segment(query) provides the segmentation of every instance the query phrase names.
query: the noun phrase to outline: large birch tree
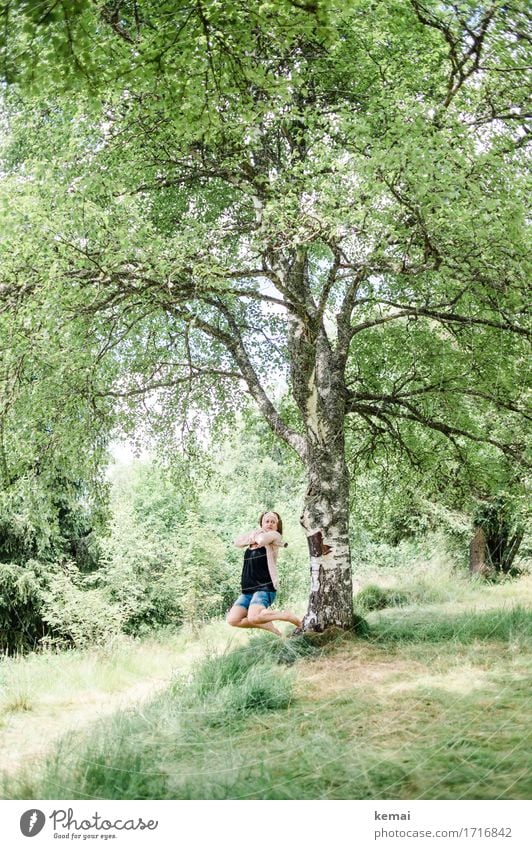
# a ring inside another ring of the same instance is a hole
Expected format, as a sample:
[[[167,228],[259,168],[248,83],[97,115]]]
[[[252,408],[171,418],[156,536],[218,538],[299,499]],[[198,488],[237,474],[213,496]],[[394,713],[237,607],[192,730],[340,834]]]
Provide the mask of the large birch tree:
[[[523,375],[527,337],[523,175],[528,134],[526,110],[526,17],[523,3],[481,2],[291,2],[97,2],[66,0],[60,3],[4,3],[7,40],[1,57],[10,94],[11,130],[4,167],[12,192],[37,199],[30,213],[11,217],[13,232],[35,248],[31,259],[8,239],[2,245],[5,308],[12,310],[23,300],[74,325],[88,359],[82,387],[94,406],[154,400],[168,422],[210,411],[223,416],[240,395],[249,394],[276,435],[294,449],[307,470],[308,485],[300,519],[309,544],[311,589],[304,630],[352,626],[351,554],[349,544],[350,473],[345,448],[348,428],[366,451],[386,437],[412,451],[412,435],[429,431],[447,441],[458,463],[473,443],[522,463]],[[286,380],[293,406],[280,407],[276,384]]]

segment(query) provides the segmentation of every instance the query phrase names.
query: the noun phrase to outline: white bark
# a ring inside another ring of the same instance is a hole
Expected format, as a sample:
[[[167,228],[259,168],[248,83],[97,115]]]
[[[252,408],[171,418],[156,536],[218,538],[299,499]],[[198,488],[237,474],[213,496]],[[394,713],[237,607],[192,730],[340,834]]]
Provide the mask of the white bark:
[[[301,520],[308,540],[310,561],[310,592],[308,609],[303,621],[302,631],[322,631],[331,626],[347,629],[351,627],[353,619],[351,563],[348,530],[348,489],[347,470],[343,455],[332,458],[330,445],[328,450],[319,452],[319,457],[311,461],[311,476]],[[343,451],[343,445],[336,445],[336,451]]]

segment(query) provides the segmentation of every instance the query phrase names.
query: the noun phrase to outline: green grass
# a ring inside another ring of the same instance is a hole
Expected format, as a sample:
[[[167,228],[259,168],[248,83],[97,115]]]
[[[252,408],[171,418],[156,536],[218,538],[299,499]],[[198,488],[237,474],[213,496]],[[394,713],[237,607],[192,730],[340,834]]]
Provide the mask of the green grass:
[[[355,608],[365,613],[390,607],[402,606],[408,604],[413,598],[405,592],[393,589],[388,589],[372,584],[368,584],[355,596],[354,601]]]
[[[474,610],[460,612],[455,615],[448,613],[440,613],[437,617],[427,608],[419,612],[412,612],[407,616],[398,617],[397,613],[375,617],[370,626],[371,639],[384,643],[395,642],[451,642],[470,643],[476,640],[497,640],[505,642],[515,640],[529,641],[532,637],[532,613],[519,605],[511,608],[478,612]]]
[[[531,697],[529,685],[531,618],[527,605],[531,590],[530,578],[496,587],[468,584],[462,596],[451,598],[440,589],[439,601],[368,613],[369,633],[363,638],[343,635],[321,647],[308,638],[281,641],[264,634],[238,634],[234,649],[216,649],[227,630],[223,625],[212,626],[188,652],[202,652],[202,659],[193,660],[163,692],[146,704],[118,712],[84,732],[67,734],[38,770],[22,772],[3,781],[3,798],[75,799],[80,798],[139,799],[461,799],[524,799],[532,792],[529,764]]]
[[[186,645],[186,637],[182,635],[166,635],[163,640],[155,637],[141,641],[123,637],[105,648],[65,651],[58,653],[47,652],[0,659],[0,715],[20,693],[27,694],[34,706],[54,699],[60,701],[96,691],[104,693],[116,693],[146,678],[170,672],[178,652],[182,652]]]

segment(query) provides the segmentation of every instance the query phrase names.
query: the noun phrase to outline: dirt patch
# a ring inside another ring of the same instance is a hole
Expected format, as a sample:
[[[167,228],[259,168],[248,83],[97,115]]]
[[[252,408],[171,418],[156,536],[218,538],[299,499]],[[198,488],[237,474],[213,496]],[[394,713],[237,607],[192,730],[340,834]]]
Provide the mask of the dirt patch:
[[[491,689],[495,686],[489,679],[490,669],[458,659],[447,669],[435,669],[434,665],[394,655],[377,647],[350,647],[336,651],[318,660],[302,663],[298,667],[296,683],[296,695],[300,698],[315,702],[340,696],[352,690],[354,696],[358,690],[363,696],[370,688],[374,694],[379,690],[384,697],[395,694],[406,694],[421,690],[442,689],[455,696],[466,695],[477,689]]]

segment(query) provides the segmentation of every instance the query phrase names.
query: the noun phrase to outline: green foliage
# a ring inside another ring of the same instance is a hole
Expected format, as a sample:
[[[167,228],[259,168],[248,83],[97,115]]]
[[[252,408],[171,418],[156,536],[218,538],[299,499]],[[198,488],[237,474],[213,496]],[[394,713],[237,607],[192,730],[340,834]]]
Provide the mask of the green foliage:
[[[390,589],[386,589],[379,586],[370,584],[366,586],[355,596],[354,601],[355,607],[365,611],[380,610],[384,608],[400,606],[407,604],[409,600],[408,595],[402,591]]]
[[[281,606],[304,597],[308,590],[308,548],[298,520],[304,496],[304,471],[296,456],[274,435],[253,409],[245,409],[243,417],[237,417],[231,433],[223,430],[214,437],[208,479],[198,482],[197,511],[204,521],[213,522],[225,543],[224,558],[230,565],[233,578],[233,592],[237,588],[241,570],[242,552],[233,547],[233,539],[245,530],[256,526],[261,511],[273,509],[281,515],[283,522],[283,538],[289,545],[281,551],[278,562],[280,590],[277,602]]]
[[[23,295],[13,278],[32,259],[29,288],[39,294],[29,314],[42,307],[71,319],[65,344],[100,415],[105,412],[106,389],[111,387],[125,421],[138,413],[136,401],[144,383],[157,388],[164,425],[186,414],[192,431],[204,417],[225,416],[237,405],[241,393],[225,336],[232,333],[227,310],[252,352],[258,375],[266,389],[272,366],[290,374],[290,341],[284,313],[260,308],[262,277],[248,272],[242,256],[290,263],[292,251],[307,251],[309,297],[320,298],[335,248],[341,246],[348,269],[369,271],[360,282],[353,323],[357,345],[347,365],[346,384],[363,404],[350,415],[366,454],[386,433],[415,455],[428,453],[419,432],[435,424],[435,433],[457,435],[457,453],[464,451],[460,432],[506,444],[518,420],[513,390],[525,359],[521,343],[525,244],[520,115],[524,76],[518,57],[524,47],[512,36],[526,15],[522,2],[491,12],[431,7],[422,14],[415,4],[350,4],[342,10],[324,2],[304,9],[285,0],[251,9],[232,3],[208,2],[167,14],[164,4],[138,3],[138,17],[123,3],[116,18],[88,3],[66,3],[36,21],[24,4],[11,8],[4,53],[4,74],[12,83],[5,153],[8,188],[16,190],[24,213],[9,225],[23,237],[3,250],[10,295]],[[326,306],[327,319],[337,318],[347,283],[335,279]],[[27,233],[38,233],[40,251],[36,267]],[[479,70],[476,49],[488,51],[491,64]],[[37,186],[19,181],[18,172],[38,175]],[[299,421],[284,408],[283,419],[301,428]],[[463,76],[455,78],[457,57],[463,56]],[[82,352],[98,364],[89,374]],[[78,98],[63,97],[65,87],[76,90]],[[494,405],[501,415],[487,417]]]
[[[4,287],[0,321],[0,559],[9,602],[3,605],[1,648],[8,651],[33,648],[44,636],[54,636],[54,627],[47,621],[44,606],[44,593],[53,589],[56,578],[62,574],[59,564],[70,560],[87,573],[97,568],[100,554],[98,539],[106,521],[106,487],[103,479],[108,423],[93,414],[80,386],[87,378],[87,361],[77,345],[79,341],[75,328],[67,321],[57,324],[45,314],[33,315],[20,305],[16,309]],[[7,228],[0,240],[0,252],[7,263],[19,264],[26,250]],[[11,187],[21,194],[17,215],[24,231],[32,203],[22,187],[25,182],[15,179]],[[27,597],[20,593],[23,580],[33,590]],[[50,257],[37,250],[36,254],[45,266]],[[54,623],[59,623],[61,616],[53,614]],[[20,282],[21,289],[25,290],[27,281]],[[70,348],[71,356],[66,355],[65,347]]]
[[[43,607],[44,595],[52,576],[44,566],[36,561],[28,561],[22,566],[16,563],[0,563],[0,652],[20,651],[35,647],[39,639],[46,633],[47,627],[43,617]]]
[[[28,560],[24,565],[0,563],[0,650],[9,653],[41,648],[44,644],[59,647],[82,647],[105,642],[120,631],[125,616],[118,606],[111,603],[108,592],[104,588],[96,587],[92,578],[84,575],[73,562],[66,562],[61,565]]]
[[[97,567],[100,554],[97,533],[101,532],[104,518],[105,504],[96,500],[105,496],[96,493],[79,481],[71,481],[61,478],[43,481],[41,477],[30,474],[20,478],[0,493],[0,560],[13,560],[22,565],[30,559],[38,559],[42,562],[54,562],[63,557],[72,557],[82,570],[88,572]]]
[[[474,3],[266,3],[206,2],[190,6],[148,1],[109,4],[67,0],[59,4],[10,3],[0,41],[0,72],[4,78],[0,194],[1,339],[0,384],[0,561],[76,561],[86,572],[96,568],[100,552],[85,545],[105,506],[100,477],[112,428],[198,449],[208,431],[214,453],[216,426],[232,424],[251,394],[268,422],[300,455],[293,460],[254,423],[243,431],[246,452],[219,451],[213,462],[212,481],[233,475],[240,485],[192,493],[196,510],[155,475],[134,493],[134,507],[118,506],[98,576],[102,602],[116,605],[131,633],[160,623],[194,621],[224,610],[239,569],[229,541],[263,507],[298,516],[306,461],[318,439],[321,454],[346,452],[355,491],[353,550],[368,553],[363,539],[392,546],[448,523],[464,541],[466,520],[477,500],[520,491],[526,444],[521,386],[526,380],[527,193],[524,155],[526,82],[524,1],[485,7]],[[299,595],[306,587],[304,542],[294,519],[285,532],[289,545],[280,563],[283,593]],[[347,527],[347,498],[341,506]]]
[[[235,591],[232,571],[227,562],[226,546],[218,527],[194,512],[193,490],[189,489],[187,498],[165,469],[153,463],[139,462],[125,475],[119,471],[112,498],[113,517],[108,538],[104,542],[106,567],[100,574],[100,579],[115,603],[125,612],[125,632],[134,633],[158,625],[197,624],[223,612],[228,608]]]
[[[227,557],[227,545],[219,527],[203,520],[201,516],[197,518],[192,517],[178,530],[177,537],[181,567],[180,594],[186,622],[195,624],[225,613],[234,599],[235,590],[234,571]]]
[[[120,632],[124,625],[125,613],[118,605],[112,603],[105,588],[92,585],[94,580],[81,575],[74,563],[66,563],[56,573],[53,581],[43,596],[42,615],[55,636],[54,644],[80,648],[107,643]]]
[[[514,560],[524,535],[524,511],[521,505],[507,495],[500,494],[484,504],[478,506],[473,522],[484,529],[486,536],[486,555],[488,568],[495,574],[509,575],[518,573],[513,567]]]

